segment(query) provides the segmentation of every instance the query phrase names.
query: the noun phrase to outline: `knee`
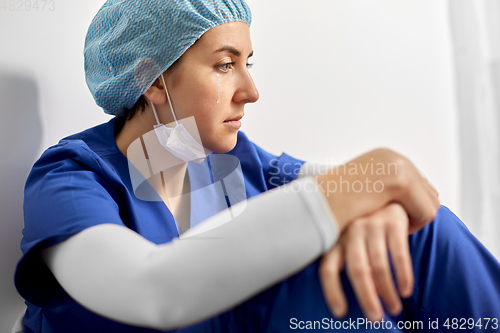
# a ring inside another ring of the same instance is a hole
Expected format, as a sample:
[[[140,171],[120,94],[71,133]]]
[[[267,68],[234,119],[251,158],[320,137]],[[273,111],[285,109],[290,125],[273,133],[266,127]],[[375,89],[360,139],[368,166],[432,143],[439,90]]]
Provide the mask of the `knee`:
[[[450,261],[454,260],[458,257],[463,256],[474,250],[478,242],[465,225],[454,213],[445,206],[441,206],[434,220],[419,231],[413,234],[409,238],[412,259],[415,265],[426,266],[436,264],[444,256]]]
[[[468,229],[462,221],[448,208],[442,205],[438,211],[434,220],[419,231],[410,236],[410,244],[415,243],[415,241],[436,242],[440,244],[447,243],[451,237],[456,240],[456,237],[461,237],[465,235],[469,235],[470,233]]]

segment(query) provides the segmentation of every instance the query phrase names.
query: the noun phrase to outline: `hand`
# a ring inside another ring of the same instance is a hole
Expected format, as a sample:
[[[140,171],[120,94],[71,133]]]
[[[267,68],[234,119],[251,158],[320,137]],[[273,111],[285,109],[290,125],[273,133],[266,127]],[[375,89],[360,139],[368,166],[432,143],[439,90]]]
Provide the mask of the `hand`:
[[[392,202],[397,202],[401,204],[409,216],[411,232],[417,231],[426,224],[433,220],[440,206],[437,192],[419,172],[408,159],[388,149],[376,149],[357,158],[324,174],[316,175],[315,180],[323,192],[338,223],[341,230],[345,228],[348,222],[377,210]]]
[[[412,295],[414,279],[408,240],[409,220],[406,212],[400,204],[392,203],[379,210],[363,217],[357,218],[350,223],[337,244],[327,253],[323,257],[320,264],[319,273],[325,299],[333,314],[337,317],[343,317],[347,312],[347,304],[341,283],[340,275],[345,263],[348,276],[362,310],[369,320],[375,321],[383,319],[383,312],[379,296],[381,297],[390,315],[397,315],[402,311],[402,305],[399,296],[406,298]],[[397,280],[397,289],[394,284],[391,272],[387,250],[390,250],[391,257]]]

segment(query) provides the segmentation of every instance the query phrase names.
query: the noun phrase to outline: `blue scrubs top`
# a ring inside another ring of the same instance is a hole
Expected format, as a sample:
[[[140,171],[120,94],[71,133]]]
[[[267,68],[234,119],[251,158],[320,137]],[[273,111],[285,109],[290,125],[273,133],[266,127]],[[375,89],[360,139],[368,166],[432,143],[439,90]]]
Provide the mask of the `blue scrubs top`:
[[[52,246],[85,229],[103,223],[110,223],[126,226],[156,244],[169,242],[179,235],[175,219],[162,201],[146,201],[138,199],[134,193],[130,178],[127,159],[119,150],[115,141],[115,135],[123,126],[124,118],[113,118],[109,122],[63,139],[56,145],[47,149],[35,164],[28,178],[25,189],[24,216],[25,225],[21,247],[23,254],[16,271],[15,282],[19,292],[26,300],[28,308],[24,321],[27,332],[143,332],[155,331],[120,324],[97,315],[87,310],[74,301],[61,287],[43,261],[40,255],[42,249]],[[303,162],[284,154],[278,157],[266,152],[251,142],[243,133],[239,131],[236,146],[229,154],[237,157],[241,164],[247,198],[294,180]],[[206,218],[218,211],[202,212],[192,212],[192,217],[198,220]],[[201,168],[190,163],[189,168]]]
[[[28,178],[25,191],[25,226],[22,244],[23,256],[17,267],[15,282],[28,307],[24,320],[26,333],[63,333],[155,332],[159,331],[121,324],[88,311],[66,294],[41,259],[40,250],[60,242],[86,228],[101,223],[114,223],[127,226],[156,244],[168,242],[178,235],[175,221],[163,202],[138,200],[135,196],[128,172],[127,161],[115,145],[114,134],[124,124],[121,117],[63,140],[59,144],[48,149],[37,162]],[[498,332],[500,328],[500,264],[453,213],[445,207],[441,207],[434,221],[409,237],[415,282],[413,295],[403,301],[404,310],[399,316],[386,317],[384,326],[366,322],[345,271],[340,276],[349,307],[347,317],[338,319],[333,317],[325,302],[318,273],[319,259],[301,271],[255,296],[235,308],[197,324],[176,331],[180,333],[220,332],[293,332],[298,330],[376,332],[449,332],[465,328],[469,332]],[[229,153],[240,159],[247,198],[294,180],[303,162],[284,154],[278,157],[264,151],[252,143],[240,131],[236,147]]]

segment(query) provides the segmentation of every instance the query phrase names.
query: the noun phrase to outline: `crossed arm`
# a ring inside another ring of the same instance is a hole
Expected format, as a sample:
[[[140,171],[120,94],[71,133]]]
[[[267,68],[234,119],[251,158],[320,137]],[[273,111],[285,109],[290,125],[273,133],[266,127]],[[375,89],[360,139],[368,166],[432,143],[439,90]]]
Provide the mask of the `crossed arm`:
[[[358,157],[352,162],[377,161],[383,163],[392,162],[398,165],[398,175],[372,176],[386,185],[383,193],[328,193],[328,181],[337,181],[341,175],[346,180],[353,182],[358,178],[341,172],[307,178],[298,181],[314,181],[324,193],[306,193],[318,196],[312,200],[303,193],[277,191],[265,193],[249,201],[247,209],[233,221],[199,235],[161,245],[151,243],[127,228],[106,224],[87,229],[44,252],[44,259],[63,288],[77,301],[94,312],[121,322],[148,327],[171,329],[196,322],[232,307],[302,268],[325,252],[320,274],[326,299],[336,315],[345,314],[346,307],[338,277],[338,273],[345,262],[359,301],[369,318],[374,320],[382,318],[378,294],[394,312],[399,311],[400,305],[388,267],[387,244],[397,273],[400,294],[406,297],[411,290],[412,278],[407,245],[407,234],[420,228],[433,219],[438,208],[437,194],[406,158],[388,150],[380,149]],[[322,202],[313,213],[310,202]],[[205,222],[217,224],[217,215]],[[339,242],[333,248],[338,232],[342,232]]]

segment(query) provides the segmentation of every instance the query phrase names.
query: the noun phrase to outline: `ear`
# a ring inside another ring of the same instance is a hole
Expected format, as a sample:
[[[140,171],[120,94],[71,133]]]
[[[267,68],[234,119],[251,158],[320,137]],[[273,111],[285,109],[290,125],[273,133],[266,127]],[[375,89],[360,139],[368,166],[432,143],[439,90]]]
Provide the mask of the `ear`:
[[[150,100],[150,101],[156,105],[162,105],[166,103],[167,103],[166,93],[161,78],[157,78],[150,88],[143,94]]]

